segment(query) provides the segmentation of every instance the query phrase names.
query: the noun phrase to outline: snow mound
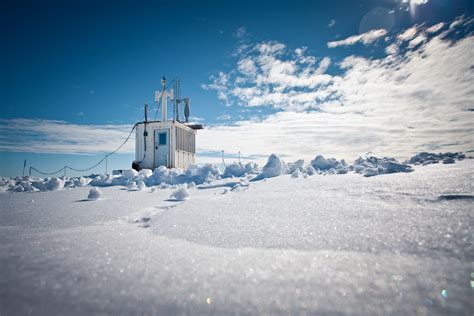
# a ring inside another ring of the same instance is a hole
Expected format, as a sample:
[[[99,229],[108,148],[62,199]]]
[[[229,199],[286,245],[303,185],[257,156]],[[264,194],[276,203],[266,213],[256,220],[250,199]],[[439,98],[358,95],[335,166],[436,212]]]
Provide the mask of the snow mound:
[[[268,159],[267,162],[263,168],[261,173],[258,178],[262,179],[263,178],[269,178],[278,176],[286,173],[287,168],[285,163],[284,162],[279,156],[275,154],[271,154]]]
[[[91,180],[84,177],[80,177],[76,179],[71,180],[73,181],[73,187],[82,187],[87,186],[90,181]]]
[[[315,170],[319,170],[321,172],[332,174],[344,174],[348,172],[349,171],[349,167],[343,158],[340,162],[334,158],[329,158],[327,159],[321,155],[317,155],[314,160],[311,161],[311,165]]]
[[[248,163],[244,166],[243,164],[239,163],[233,163],[231,164],[226,166],[226,167],[222,176],[222,178],[238,177],[242,177],[247,175],[250,174],[254,174],[259,172],[259,168],[257,164],[253,163]]]
[[[411,172],[413,171],[412,167],[406,164],[399,163],[396,159],[384,157],[385,158],[379,158],[370,156],[365,158],[360,157],[354,162],[353,169],[355,173],[359,173],[366,177],[369,177],[378,175],[395,173],[402,172]]]
[[[136,185],[138,190],[141,191],[145,190],[146,188],[146,186],[144,182],[145,181],[139,180]]]
[[[132,179],[138,175],[138,172],[136,170],[132,169],[125,169],[127,170],[123,170],[122,173],[123,177],[125,177],[127,179]]]
[[[422,152],[413,156],[409,159],[404,162],[408,164],[423,165],[433,164],[441,162],[445,164],[455,163],[456,160],[460,161],[467,158],[465,154],[459,152],[455,153],[448,152],[446,153],[438,153]]]
[[[143,169],[139,171],[138,174],[141,177],[146,178],[150,177],[153,173],[154,172],[150,169]]]
[[[208,163],[201,167],[194,165],[190,166],[186,171],[183,176],[180,177],[180,183],[186,183],[193,182],[196,184],[208,183],[218,179],[220,179],[220,174],[219,170],[215,164]]]
[[[101,198],[103,194],[99,189],[94,187],[90,189],[87,199],[91,201],[93,201],[97,200]]]
[[[188,190],[185,188],[179,188],[170,195],[170,199],[172,199],[178,201],[182,201],[187,200],[190,198],[190,194]]]
[[[161,166],[155,169],[152,176],[146,179],[145,183],[149,186],[156,185],[166,184],[167,185],[173,185],[189,183],[194,182],[194,184],[199,184],[211,182],[215,180],[220,179],[220,173],[216,165],[212,164],[207,164],[201,167],[195,165],[191,165],[187,170],[183,172],[182,170],[176,169],[169,169],[163,166]]]
[[[47,184],[47,190],[52,191],[62,190],[64,187],[64,182],[62,179],[53,177],[55,178],[51,178]]]
[[[296,161],[295,162],[286,164],[286,173],[291,174],[292,174],[297,171],[301,172],[304,168],[304,161],[305,160],[301,159]]]
[[[130,181],[127,186],[127,189],[130,191],[136,191],[138,190],[137,183],[134,181]]]

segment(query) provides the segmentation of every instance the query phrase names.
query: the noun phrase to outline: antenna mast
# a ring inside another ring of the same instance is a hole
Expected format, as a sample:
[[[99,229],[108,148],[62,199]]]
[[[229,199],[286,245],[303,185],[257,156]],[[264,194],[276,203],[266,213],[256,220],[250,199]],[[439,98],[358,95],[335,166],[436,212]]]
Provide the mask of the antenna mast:
[[[161,91],[155,91],[155,101],[159,102],[161,98],[162,112],[162,120],[163,122],[167,121],[167,98],[169,97],[171,101],[173,98],[173,88],[169,91],[170,92],[166,91],[166,79],[163,75],[161,82],[162,82],[163,90]]]
[[[179,77],[176,77],[174,81],[174,104],[173,111],[174,109],[173,116],[173,120],[179,121],[179,104],[181,103],[180,94],[180,82]]]

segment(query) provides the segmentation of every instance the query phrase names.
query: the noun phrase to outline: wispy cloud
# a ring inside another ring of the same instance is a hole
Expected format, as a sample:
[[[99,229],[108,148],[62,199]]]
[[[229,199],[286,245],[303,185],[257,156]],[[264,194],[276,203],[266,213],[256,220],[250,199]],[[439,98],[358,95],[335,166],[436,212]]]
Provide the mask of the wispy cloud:
[[[336,24],[336,21],[333,19],[331,19],[328,24],[328,27],[331,28]]]
[[[380,29],[376,30],[372,30],[368,32],[358,35],[351,36],[345,39],[337,41],[332,41],[327,43],[328,48],[334,48],[340,46],[347,46],[357,44],[357,43],[361,43],[366,45],[374,42],[387,34],[387,31],[384,29]]]
[[[330,84],[332,77],[326,73],[331,64],[331,58],[325,57],[320,59],[306,54],[306,48],[299,48],[293,51],[288,49],[284,44],[273,41],[257,43],[241,53],[235,70],[229,73],[220,72],[217,76],[210,77],[212,83],[203,85],[203,89],[212,89],[217,91],[219,99],[226,105],[236,104],[247,107],[271,106],[276,109],[288,109],[299,110],[316,108],[318,100],[325,100],[333,94],[327,89],[319,91],[314,88]]]
[[[111,151],[118,147],[128,135],[132,127],[131,125],[90,125],[72,124],[64,121],[33,119],[0,119],[0,151],[30,152],[39,153],[92,154],[107,152]],[[123,148],[121,152],[134,152],[134,134],[131,139]]]
[[[222,115],[216,118],[219,120],[230,120],[232,117],[229,115],[226,114]]]
[[[239,151],[261,155],[276,152],[295,158],[303,157],[308,159],[317,153],[327,154],[350,158],[368,151],[401,157],[424,150],[469,151],[473,149],[474,114],[471,110],[474,96],[474,72],[471,59],[474,43],[472,32],[461,38],[449,38],[447,31],[437,34],[445,25],[415,26],[415,27],[390,36],[391,40],[384,42],[388,55],[377,59],[351,55],[335,63],[333,67],[338,67],[337,76],[328,72],[328,65],[333,63],[330,57],[319,57],[308,55],[305,48],[289,49],[282,43],[273,42],[257,43],[240,56],[225,85],[230,100],[241,106],[271,106],[278,112],[259,119],[236,122],[232,125],[211,127],[201,132],[198,144],[201,150],[225,150],[230,153]],[[239,67],[243,60],[251,60],[254,67]]]

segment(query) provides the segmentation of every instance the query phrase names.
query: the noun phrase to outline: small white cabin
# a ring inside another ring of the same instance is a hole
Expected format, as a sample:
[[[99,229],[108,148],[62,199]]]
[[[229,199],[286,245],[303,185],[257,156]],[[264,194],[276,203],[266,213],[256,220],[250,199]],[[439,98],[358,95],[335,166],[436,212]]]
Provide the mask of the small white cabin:
[[[190,165],[195,164],[196,150],[196,130],[202,129],[202,125],[198,124],[188,124],[188,120],[190,113],[190,98],[180,99],[179,94],[180,89],[178,77],[173,80],[174,85],[174,89],[167,90],[166,78],[162,77],[162,91],[155,91],[155,100],[158,104],[157,109],[157,114],[161,106],[162,117],[162,121],[148,121],[148,105],[145,104],[145,120],[136,124],[136,135],[135,160],[132,164],[132,168],[136,170],[147,169],[154,169],[160,166],[164,166],[168,168],[176,168],[187,169]],[[167,102],[169,98],[173,103],[173,116],[171,120],[168,120],[167,113]],[[182,123],[179,119],[179,105],[182,101],[185,105],[184,110],[184,114],[186,123]]]
[[[196,151],[196,130],[191,126],[175,121],[147,121],[136,124],[136,141],[134,169],[154,169],[160,166],[165,166],[169,168],[180,168],[185,169],[195,163]]]

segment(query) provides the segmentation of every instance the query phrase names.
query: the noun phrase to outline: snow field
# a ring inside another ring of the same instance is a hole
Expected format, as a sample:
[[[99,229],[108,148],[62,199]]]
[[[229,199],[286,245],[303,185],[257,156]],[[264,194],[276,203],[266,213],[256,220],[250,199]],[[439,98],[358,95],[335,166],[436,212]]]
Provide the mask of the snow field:
[[[82,202],[90,188],[23,194],[0,194],[2,209],[0,224],[2,272],[0,276],[1,314],[24,314],[32,310],[37,314],[274,314],[443,315],[447,314],[470,315],[473,307],[470,283],[474,249],[471,231],[474,164],[470,159],[454,164],[416,166],[415,172],[391,174],[381,177],[365,178],[351,172],[343,176],[314,176],[294,178],[289,174],[251,182],[247,177],[222,179],[185,188],[193,198],[185,201],[173,201],[168,197],[179,188],[168,188],[131,192],[115,186],[99,188],[107,198],[106,203]]]

